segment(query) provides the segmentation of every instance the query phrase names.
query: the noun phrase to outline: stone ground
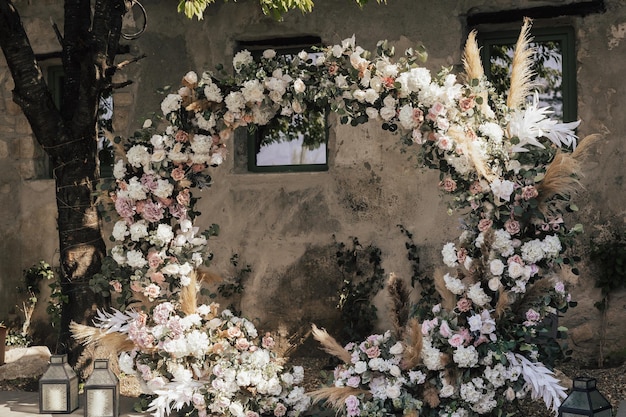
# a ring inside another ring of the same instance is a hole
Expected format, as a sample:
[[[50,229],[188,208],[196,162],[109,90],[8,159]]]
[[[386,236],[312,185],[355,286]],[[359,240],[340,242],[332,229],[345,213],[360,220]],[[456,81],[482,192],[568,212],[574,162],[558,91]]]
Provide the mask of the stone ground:
[[[616,367],[598,369],[589,367],[579,361],[572,361],[560,366],[559,370],[563,373],[560,376],[565,385],[571,383],[571,379],[581,376],[595,377],[599,391],[611,402],[615,411],[622,400],[626,399],[626,363]],[[293,359],[292,363],[305,366],[305,380],[303,385],[308,391],[316,389],[324,382],[323,371],[330,372],[332,368],[327,357],[303,357]],[[0,368],[0,391],[20,390],[25,391],[38,391],[38,375],[22,374],[22,377],[15,377],[10,370],[7,374],[6,367],[12,363],[8,363]],[[545,417],[550,414],[540,401],[523,401],[519,410],[515,410],[517,415],[522,415],[526,417]],[[121,391],[123,395],[132,397],[139,395],[138,386],[133,380],[123,379]],[[30,356],[28,361],[31,365],[32,372],[39,372],[36,356]]]

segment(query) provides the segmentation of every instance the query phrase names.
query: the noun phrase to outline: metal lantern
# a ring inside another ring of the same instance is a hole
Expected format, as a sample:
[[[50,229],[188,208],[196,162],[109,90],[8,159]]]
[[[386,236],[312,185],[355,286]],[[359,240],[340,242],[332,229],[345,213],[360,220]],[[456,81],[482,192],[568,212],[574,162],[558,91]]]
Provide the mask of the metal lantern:
[[[579,377],[574,379],[572,391],[559,408],[558,417],[565,417],[589,416],[600,417],[612,417],[612,412],[611,403],[596,389],[596,379],[587,377]]]
[[[39,380],[39,409],[40,413],[54,413],[67,414],[71,413],[78,408],[78,377],[67,361],[67,355],[51,355],[50,360],[49,367]]]
[[[119,380],[115,374],[108,368],[108,359],[96,359],[94,363],[94,368],[93,372],[86,382],[84,388],[85,405],[84,412],[85,417],[119,417]]]

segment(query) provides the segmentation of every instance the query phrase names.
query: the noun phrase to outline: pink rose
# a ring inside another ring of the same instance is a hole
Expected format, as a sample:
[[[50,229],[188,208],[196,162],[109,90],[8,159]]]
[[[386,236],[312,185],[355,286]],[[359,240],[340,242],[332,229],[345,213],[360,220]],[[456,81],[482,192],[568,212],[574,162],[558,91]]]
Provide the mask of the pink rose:
[[[164,274],[160,272],[153,272],[150,276],[151,281],[156,284],[162,284],[165,280]]]
[[[240,328],[235,326],[236,327],[231,327],[227,329],[227,334],[229,338],[236,338],[240,336],[241,334],[242,333]]]
[[[473,97],[464,97],[459,100],[459,106],[463,112],[471,109],[475,107],[475,101]]]
[[[113,290],[117,293],[121,293],[122,291],[122,287],[121,283],[117,280],[113,280],[108,283],[113,287]]]
[[[178,167],[171,171],[171,176],[175,181],[179,181],[185,178],[185,170],[179,167]]]
[[[439,330],[440,335],[446,338],[449,338],[452,333],[452,331],[449,326],[447,322],[448,321],[443,320],[441,324]]]
[[[441,181],[439,185],[443,188],[444,191],[448,192],[452,192],[456,190],[457,186],[456,181],[449,177],[447,177],[442,181]]]
[[[528,185],[530,186],[524,186],[522,189],[521,195],[524,200],[527,201],[538,196],[538,192],[536,188],[532,185]]]
[[[478,224],[478,230],[481,232],[483,232],[491,228],[493,223],[494,222],[490,219],[481,219]]]
[[[520,231],[520,225],[518,221],[511,219],[510,219],[506,221],[504,226],[506,231],[510,234],[513,235],[518,234]]]
[[[118,214],[122,217],[127,219],[133,217],[135,213],[135,208],[134,208],[132,200],[125,198],[117,198],[115,201],[115,208]]]
[[[472,301],[466,298],[462,298],[457,301],[457,303],[456,308],[461,312],[466,312],[470,310],[472,306]]]
[[[238,350],[243,351],[247,350],[250,346],[251,345],[249,341],[245,338],[240,338],[236,340],[235,346]]]
[[[366,355],[371,359],[376,358],[380,356],[380,350],[378,346],[369,346],[365,351]]]
[[[163,263],[163,259],[161,257],[160,253],[154,250],[150,250],[147,256],[148,263],[150,268],[153,269],[157,268],[157,267]]]
[[[448,343],[453,347],[457,348],[463,345],[465,341],[465,339],[462,335],[457,333],[448,339]]]
[[[189,138],[189,134],[187,132],[180,130],[176,133],[175,139],[178,143],[179,142],[183,143],[188,142]]]

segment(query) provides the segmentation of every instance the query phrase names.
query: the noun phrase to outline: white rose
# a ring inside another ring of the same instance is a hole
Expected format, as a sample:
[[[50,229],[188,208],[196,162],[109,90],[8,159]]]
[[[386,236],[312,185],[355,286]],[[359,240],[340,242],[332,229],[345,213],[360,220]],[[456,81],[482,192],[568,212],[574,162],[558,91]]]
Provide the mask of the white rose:
[[[401,354],[404,350],[403,344],[400,342],[398,342],[392,346],[389,351],[392,355],[397,355]]]
[[[294,81],[294,91],[297,93],[302,93],[305,91],[306,87],[302,79],[299,78]]]
[[[488,285],[489,289],[494,292],[498,290],[501,284],[500,279],[496,277],[489,279]]]
[[[361,374],[365,372],[367,369],[367,363],[363,361],[357,361],[354,366],[355,371],[357,374]]]
[[[500,274],[501,276],[504,271],[504,263],[499,259],[495,259],[490,262],[490,272],[494,275],[499,276]]]

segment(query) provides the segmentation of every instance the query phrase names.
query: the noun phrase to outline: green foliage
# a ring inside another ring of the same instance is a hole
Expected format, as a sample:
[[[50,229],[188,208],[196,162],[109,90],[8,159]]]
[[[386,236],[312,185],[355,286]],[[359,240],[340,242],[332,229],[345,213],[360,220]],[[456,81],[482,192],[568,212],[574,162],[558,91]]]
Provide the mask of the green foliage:
[[[33,341],[29,334],[23,334],[15,329],[12,328],[7,331],[5,342],[6,346],[17,347],[29,347]]]
[[[280,20],[284,14],[292,10],[299,10],[303,13],[308,13],[312,11],[314,4],[313,0],[259,0],[261,8],[264,14]],[[203,19],[204,13],[207,7],[215,2],[215,0],[180,0],[178,4],[178,13],[184,13],[187,18],[191,18],[195,17],[199,20]],[[370,0],[354,0],[356,4],[362,7]],[[378,3],[386,3],[386,0],[377,0]]]
[[[233,254],[230,259],[230,263],[236,269],[233,275],[219,285],[217,290],[219,295],[227,299],[231,299],[242,294],[244,289],[243,283],[252,271],[251,265],[247,264],[240,265],[239,254]],[[233,301],[228,307],[235,315],[241,315],[241,312],[235,305]]]
[[[61,320],[62,305],[68,302],[67,296],[62,294],[60,283],[51,265],[44,261],[40,261],[28,269],[24,271],[24,276],[25,290],[29,295],[27,302],[33,309],[37,301],[40,293],[39,286],[42,281],[47,281],[51,292],[46,311],[49,317],[50,322],[53,327],[59,328]],[[21,293],[24,289],[17,288]]]
[[[623,288],[626,283],[626,233],[616,230],[612,230],[607,237],[605,237],[600,241],[592,241],[590,251],[590,259],[597,265],[599,272],[596,276],[596,286],[602,290],[603,300],[595,304],[599,310],[604,311],[607,307],[608,301],[607,296],[612,292],[620,288]]]
[[[344,327],[343,332],[346,340],[361,340],[370,335],[374,329],[374,325],[377,318],[377,309],[372,303],[373,298],[384,286],[385,281],[384,270],[381,265],[381,250],[371,244],[364,248],[356,237],[352,237],[351,246],[335,241],[337,249],[336,254],[337,263],[342,277],[342,282],[339,289],[337,307],[340,311]]]
[[[407,251],[407,257],[411,265],[412,273],[411,284],[414,288],[417,282],[420,287],[420,298],[412,307],[411,316],[417,317],[420,322],[424,320],[431,311],[432,306],[440,302],[440,298],[439,294],[436,290],[434,280],[429,276],[422,274],[420,268],[420,260],[418,252],[418,248],[413,239],[413,234],[406,229],[403,225],[399,224],[398,226],[400,230],[405,236],[407,240],[405,244]]]

